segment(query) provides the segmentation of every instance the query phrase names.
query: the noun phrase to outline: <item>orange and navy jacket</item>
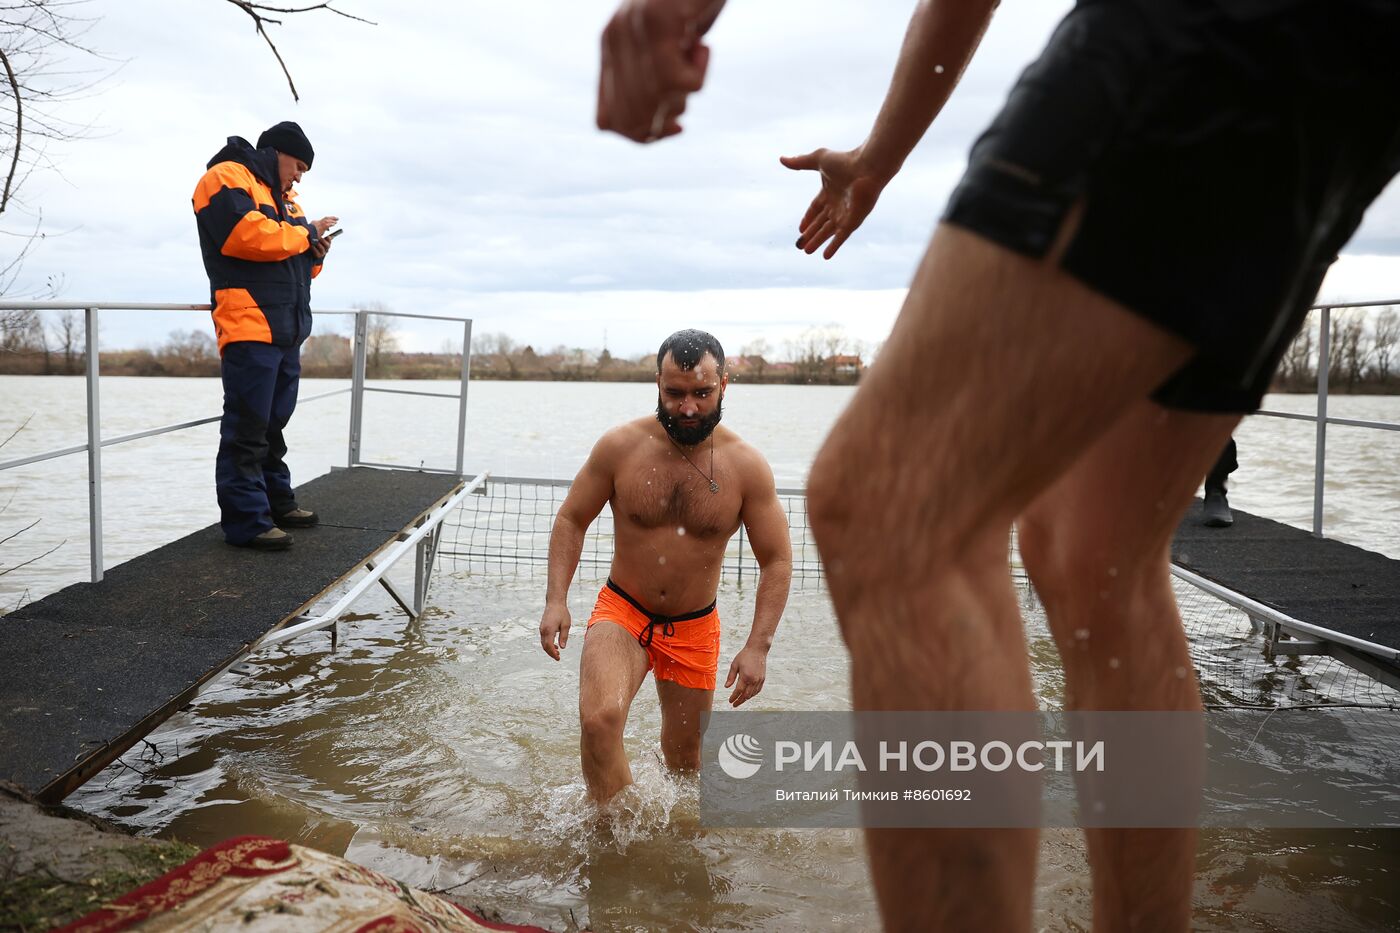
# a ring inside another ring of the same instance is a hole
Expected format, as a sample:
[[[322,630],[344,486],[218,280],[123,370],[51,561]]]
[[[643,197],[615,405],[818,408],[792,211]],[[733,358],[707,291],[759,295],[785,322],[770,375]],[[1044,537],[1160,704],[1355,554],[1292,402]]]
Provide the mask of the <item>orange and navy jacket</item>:
[[[234,136],[210,161],[192,197],[204,265],[210,282],[212,311],[220,354],[229,342],[250,341],[286,346],[298,346],[311,334],[310,280],[320,273],[321,263],[308,251],[319,236],[294,200],[295,192],[281,195],[276,149],[255,149],[243,138]]]

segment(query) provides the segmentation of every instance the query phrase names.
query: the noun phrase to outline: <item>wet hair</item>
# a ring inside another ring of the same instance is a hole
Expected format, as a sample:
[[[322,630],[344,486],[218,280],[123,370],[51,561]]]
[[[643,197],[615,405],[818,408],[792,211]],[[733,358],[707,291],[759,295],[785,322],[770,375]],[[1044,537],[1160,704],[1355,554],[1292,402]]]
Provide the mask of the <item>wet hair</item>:
[[[678,366],[684,370],[692,370],[707,353],[715,358],[719,372],[724,373],[725,361],[724,352],[720,343],[712,334],[696,329],[685,329],[674,333],[665,339],[661,345],[657,355],[657,371],[661,371],[663,361],[668,352],[673,356]]]

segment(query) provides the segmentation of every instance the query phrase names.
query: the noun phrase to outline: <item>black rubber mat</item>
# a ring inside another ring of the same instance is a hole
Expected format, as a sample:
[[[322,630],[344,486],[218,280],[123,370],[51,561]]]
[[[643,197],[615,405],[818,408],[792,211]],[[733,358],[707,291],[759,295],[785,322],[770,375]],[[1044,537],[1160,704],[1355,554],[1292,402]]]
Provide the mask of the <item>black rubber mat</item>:
[[[1178,528],[1173,544],[1172,560],[1180,566],[1304,622],[1390,648],[1400,648],[1400,561],[1336,540],[1314,537],[1310,532],[1234,509],[1234,524],[1226,528],[1205,527],[1199,498]]]
[[[216,525],[206,528],[108,570],[99,584],[79,583],[0,618],[0,776],[48,800],[61,799],[187,702],[201,682],[243,654],[249,645],[311,603],[456,488],[461,480],[447,475],[356,468],[336,471],[308,482],[297,490],[299,504],[320,514],[320,526],[292,531],[296,544],[285,552],[264,553],[226,545]]]

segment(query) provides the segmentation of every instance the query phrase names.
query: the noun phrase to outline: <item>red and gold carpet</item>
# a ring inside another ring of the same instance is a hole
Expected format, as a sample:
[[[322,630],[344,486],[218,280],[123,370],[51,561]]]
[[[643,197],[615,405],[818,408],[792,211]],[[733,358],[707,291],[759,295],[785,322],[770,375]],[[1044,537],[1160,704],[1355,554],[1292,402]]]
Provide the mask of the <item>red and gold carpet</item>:
[[[204,851],[179,868],[123,896],[60,930],[105,933],[122,930],[158,931],[191,929],[251,933],[267,931],[343,931],[347,933],[388,933],[510,931],[546,932],[542,928],[489,922],[440,897],[413,889],[377,872],[321,852],[269,837],[233,838]]]

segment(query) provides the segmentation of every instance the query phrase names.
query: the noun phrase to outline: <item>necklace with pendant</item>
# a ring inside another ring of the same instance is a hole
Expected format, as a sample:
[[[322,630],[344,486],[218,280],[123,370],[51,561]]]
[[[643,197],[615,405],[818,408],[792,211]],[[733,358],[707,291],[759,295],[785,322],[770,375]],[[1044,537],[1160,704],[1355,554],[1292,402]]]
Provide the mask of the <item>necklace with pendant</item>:
[[[693,469],[708,481],[709,487],[712,494],[717,494],[720,490],[719,485],[714,478],[714,444],[713,435],[711,435],[710,454],[710,474],[706,475],[685,453],[682,447],[672,439],[672,443],[680,454]]]

